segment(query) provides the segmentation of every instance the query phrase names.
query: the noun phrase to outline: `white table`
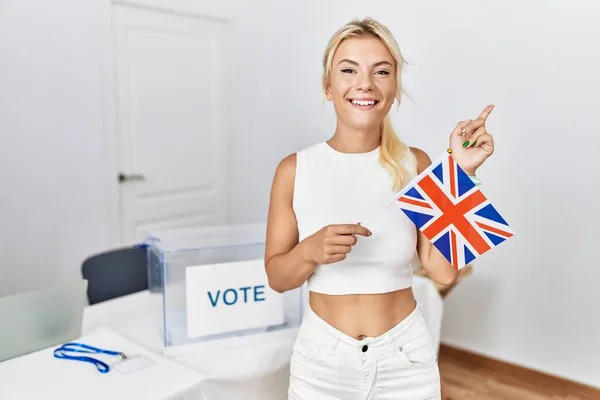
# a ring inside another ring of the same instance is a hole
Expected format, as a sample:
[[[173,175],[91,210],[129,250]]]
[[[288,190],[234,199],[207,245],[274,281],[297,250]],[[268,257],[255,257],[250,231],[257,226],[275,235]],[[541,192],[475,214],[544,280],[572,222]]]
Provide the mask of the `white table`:
[[[204,377],[195,370],[149,350],[105,327],[99,327],[92,332],[81,337],[77,341],[95,347],[124,352],[130,359],[124,360],[117,356],[95,354],[91,356],[107,363],[112,369],[106,374],[100,373],[93,364],[79,361],[54,358],[54,346],[0,363],[0,399],[23,400],[42,399],[85,400],[130,400],[134,399],[147,400],[191,400],[203,397],[201,386]]]
[[[177,361],[198,371],[205,377],[202,386],[204,395],[203,399],[218,400],[240,399],[247,400],[279,400],[287,398],[287,390],[289,370],[289,361],[293,344],[293,338],[249,346],[223,349],[184,356],[172,357]],[[102,325],[107,326],[120,334],[137,342],[158,353],[162,353],[162,343],[155,323],[152,319],[149,307],[149,292],[141,292],[88,307],[84,313],[83,333],[88,333]],[[443,302],[437,290],[430,280],[415,275],[413,289],[416,299],[422,306],[428,326],[433,337],[435,346],[439,347],[440,333],[443,311]]]
[[[173,359],[200,372],[204,378],[202,385],[203,396],[202,400],[238,399],[253,400],[285,399],[287,395],[288,368],[293,339],[289,339],[236,348],[207,351],[187,356],[178,356]],[[142,292],[97,304],[86,308],[84,316],[83,333],[91,332],[99,326],[108,326],[116,332],[158,353],[162,353],[162,342],[150,312],[148,292]]]

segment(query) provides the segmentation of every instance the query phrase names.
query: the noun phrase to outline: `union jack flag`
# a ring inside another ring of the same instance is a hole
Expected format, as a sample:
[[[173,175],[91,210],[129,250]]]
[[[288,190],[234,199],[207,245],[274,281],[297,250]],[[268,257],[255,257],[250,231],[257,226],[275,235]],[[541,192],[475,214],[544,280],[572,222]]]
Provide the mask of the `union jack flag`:
[[[513,230],[480,190],[454,160],[450,154],[446,154],[431,165],[397,195],[395,202],[407,216],[445,257],[455,269],[459,270],[479,256],[490,250],[514,235]]]

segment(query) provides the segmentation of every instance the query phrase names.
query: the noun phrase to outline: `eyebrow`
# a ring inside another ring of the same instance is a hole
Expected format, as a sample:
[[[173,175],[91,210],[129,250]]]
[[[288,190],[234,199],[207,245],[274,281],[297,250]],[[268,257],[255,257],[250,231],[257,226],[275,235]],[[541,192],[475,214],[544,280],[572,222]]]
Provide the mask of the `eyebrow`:
[[[338,65],[344,62],[346,62],[356,66],[360,66],[358,65],[360,64],[355,61],[348,59],[342,59],[338,64]],[[393,66],[391,62],[387,61],[380,61],[373,64],[373,67],[376,67],[384,64],[388,64],[391,68]]]

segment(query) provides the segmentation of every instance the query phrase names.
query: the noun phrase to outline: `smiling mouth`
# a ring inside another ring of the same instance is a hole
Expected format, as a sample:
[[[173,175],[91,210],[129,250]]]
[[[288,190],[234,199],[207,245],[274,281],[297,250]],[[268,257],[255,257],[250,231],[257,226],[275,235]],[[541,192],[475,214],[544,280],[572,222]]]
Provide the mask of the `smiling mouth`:
[[[348,99],[348,102],[355,108],[362,110],[368,110],[373,108],[380,102],[377,100],[366,100]]]

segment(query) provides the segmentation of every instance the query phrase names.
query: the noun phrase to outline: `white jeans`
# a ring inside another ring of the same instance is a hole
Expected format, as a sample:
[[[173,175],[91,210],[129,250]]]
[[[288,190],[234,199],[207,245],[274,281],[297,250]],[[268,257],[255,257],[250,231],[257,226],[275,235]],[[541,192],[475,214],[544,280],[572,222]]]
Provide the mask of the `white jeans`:
[[[436,400],[441,399],[441,383],[435,349],[419,305],[412,313],[390,330],[378,337],[357,340],[337,330],[313,312],[308,306],[295,343],[291,359],[290,370],[289,400],[328,400],[332,399],[365,400]]]

